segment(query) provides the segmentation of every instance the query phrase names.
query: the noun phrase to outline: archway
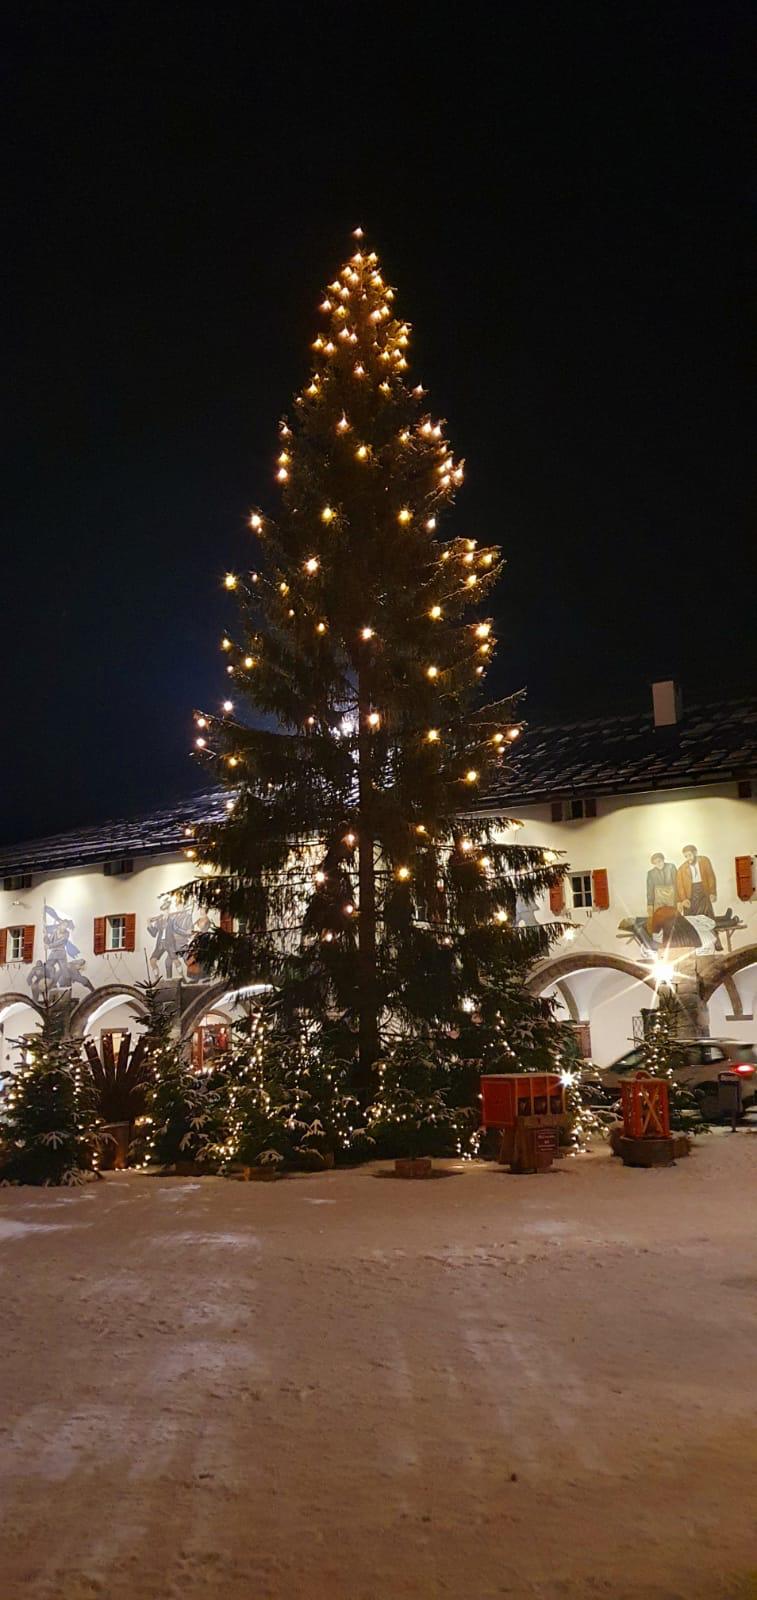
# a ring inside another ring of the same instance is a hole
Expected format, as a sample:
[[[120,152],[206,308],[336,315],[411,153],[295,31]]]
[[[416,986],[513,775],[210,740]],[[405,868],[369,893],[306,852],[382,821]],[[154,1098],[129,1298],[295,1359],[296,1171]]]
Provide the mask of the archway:
[[[139,990],[122,985],[109,985],[96,990],[86,996],[75,1008],[70,1017],[70,1034],[75,1037],[82,1037],[86,1034],[94,1036],[96,1042],[103,1031],[124,1032],[141,1032],[147,1009],[144,998]]]
[[[18,1064],[21,1050],[20,1042],[25,1035],[38,1031],[41,1020],[41,1009],[29,996],[10,994],[2,997],[0,1001],[0,1076],[13,1071]]]
[[[271,985],[263,983],[251,984],[232,990],[226,984],[205,985],[203,993],[193,998],[183,1012],[181,1019],[181,1038],[188,1043],[191,1062],[197,1070],[208,1070],[216,1057],[227,1049],[230,1042],[232,1024],[255,997],[270,992]]]
[[[622,958],[591,953],[558,957],[539,964],[528,981],[531,992],[557,1000],[557,1015],[573,1024],[581,1033],[582,1048],[600,1068],[606,1066],[630,1047],[634,1036],[634,1023],[644,1009],[654,1007],[656,1000],[655,981],[650,971]]]
[[[713,1038],[731,1039],[748,1045],[757,1042],[757,954],[753,954],[752,959],[723,975],[721,980],[712,990],[709,996],[709,1031]]]

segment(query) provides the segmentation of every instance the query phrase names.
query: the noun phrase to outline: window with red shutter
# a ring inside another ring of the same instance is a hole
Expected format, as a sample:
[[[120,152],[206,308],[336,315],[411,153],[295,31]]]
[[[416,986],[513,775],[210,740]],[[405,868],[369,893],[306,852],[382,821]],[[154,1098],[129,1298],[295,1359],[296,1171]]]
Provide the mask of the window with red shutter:
[[[595,869],[592,873],[592,898],[593,908],[597,910],[608,909],[610,905],[608,875],[606,869]]]
[[[743,901],[750,900],[754,891],[754,858],[750,856],[737,856],[735,860],[736,891],[739,899]]]
[[[551,886],[549,890],[549,899],[550,909],[553,915],[558,915],[563,911],[565,904],[565,893],[562,879],[558,884]]]
[[[7,958],[8,931],[5,927],[0,930],[0,964],[6,964]]]
[[[125,914],[125,935],[123,947],[124,950],[133,952],[135,950],[136,930],[136,914]]]
[[[95,955],[101,955],[105,953],[106,945],[106,917],[97,917],[94,919],[93,940],[93,951]]]
[[[25,925],[23,932],[23,948],[22,959],[25,964],[31,964],[33,960],[35,933],[35,925]]]

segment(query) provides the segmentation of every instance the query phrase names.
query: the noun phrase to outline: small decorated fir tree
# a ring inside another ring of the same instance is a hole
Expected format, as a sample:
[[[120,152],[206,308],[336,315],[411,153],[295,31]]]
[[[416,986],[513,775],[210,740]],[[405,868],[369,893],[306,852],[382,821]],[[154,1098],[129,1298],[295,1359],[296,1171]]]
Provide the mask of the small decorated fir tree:
[[[224,580],[240,605],[237,624],[221,641],[229,687],[221,712],[197,714],[196,752],[229,787],[228,820],[203,831],[186,853],[206,869],[188,892],[222,914],[222,926],[195,941],[199,961],[241,983],[255,976],[273,979],[283,1013],[341,1020],[345,1054],[360,1059],[355,1081],[364,1100],[374,1092],[388,1026],[436,1042],[456,1039],[464,1026],[471,1057],[484,1055],[496,1034],[497,999],[513,969],[529,1015],[535,1011],[521,983],[526,962],[547,950],[556,926],[516,927],[516,898],[527,902],[558,882],[564,870],[550,851],[516,844],[509,819],[482,814],[481,801],[498,777],[522,726],[514,699],[486,702],[483,689],[495,648],[495,623],[484,604],[502,569],[499,549],[466,534],[443,538],[442,525],[464,476],[441,422],[429,412],[423,387],[408,380],[410,325],[396,316],[393,291],[357,229],[355,250],[327,290],[320,307],[321,328],[313,342],[314,369],[295,401],[292,419],[282,421],[275,473],[283,501],[278,521],[257,510],[250,519],[259,569]]]
[[[462,1154],[471,1152],[471,1136],[475,1130],[476,1113],[471,1106],[455,1104],[454,1081],[449,1072],[420,1040],[410,1037],[393,1043],[378,1066],[378,1092],[367,1113],[367,1127],[378,1155],[406,1157]]]
[[[681,1014],[675,995],[669,987],[662,985],[658,990],[657,1007],[647,1014],[642,1046],[645,1071],[654,1077],[666,1080],[669,1086],[670,1123],[673,1130],[703,1131],[708,1125],[703,1115],[700,1103],[691,1089],[676,1080],[677,1069],[685,1063],[685,1043],[680,1036],[679,1029]]]
[[[142,1065],[149,1082],[145,1115],[138,1119],[138,1132],[133,1151],[138,1165],[159,1165],[165,1169],[181,1160],[202,1159],[215,1134],[218,1111],[215,1097],[205,1076],[194,1071],[188,1063],[181,1041],[176,1037],[171,1006],[162,998],[158,983],[140,984],[146,1002],[147,1014]]]
[[[66,1007],[46,999],[43,1004],[40,1030],[18,1041],[22,1057],[0,1102],[0,1177],[3,1181],[39,1185],[68,1185],[82,1182],[97,1169],[99,1157],[99,1127],[92,1074],[82,1048],[82,1040],[65,1037]]]

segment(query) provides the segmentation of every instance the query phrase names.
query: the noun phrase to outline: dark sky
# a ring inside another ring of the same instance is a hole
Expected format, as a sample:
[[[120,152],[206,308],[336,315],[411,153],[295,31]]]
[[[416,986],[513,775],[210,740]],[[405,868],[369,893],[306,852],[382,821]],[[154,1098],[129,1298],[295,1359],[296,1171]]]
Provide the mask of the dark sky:
[[[0,839],[27,837],[171,799],[199,780],[188,758],[192,709],[224,692],[217,643],[225,608],[218,577],[250,552],[245,514],[268,497],[277,419],[304,373],[319,291],[344,257],[354,225],[364,226],[415,330],[414,363],[468,468],[457,530],[502,542],[507,555],[497,689],[528,685],[530,718],[645,705],[651,678],[675,674],[691,698],[755,688],[755,593],[747,302],[754,181],[746,123],[753,21],[749,4],[539,4],[321,4],[41,5],[25,0],[4,34],[11,270],[6,285],[3,589],[3,722]]]

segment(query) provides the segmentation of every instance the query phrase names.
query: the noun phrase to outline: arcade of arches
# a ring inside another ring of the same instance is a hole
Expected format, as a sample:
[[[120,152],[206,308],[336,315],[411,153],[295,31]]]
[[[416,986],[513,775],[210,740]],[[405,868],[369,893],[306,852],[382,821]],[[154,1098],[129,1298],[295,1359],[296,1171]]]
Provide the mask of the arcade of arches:
[[[630,1047],[643,1010],[656,1004],[655,983],[649,969],[622,958],[598,953],[553,958],[537,965],[529,983],[532,992],[555,999],[558,1017],[576,1026],[582,1052],[602,1068]],[[679,962],[674,983],[682,1009],[682,1032],[752,1042],[757,1036],[757,947],[751,946],[735,955]],[[219,985],[209,985],[202,994],[195,993],[180,1013],[180,1036],[188,1041],[191,1060],[200,1071],[228,1041],[230,1025],[239,1008],[238,996]],[[102,1034],[109,1033],[116,1048],[125,1032],[141,1032],[146,1008],[138,991],[115,987],[96,990],[71,1011],[70,1030],[73,1035],[89,1035],[99,1048]],[[39,1009],[26,996],[10,994],[0,1002],[0,1070],[9,1070],[17,1057],[19,1039],[39,1026]],[[262,992],[266,985],[255,985],[249,993]]]
[[[530,979],[531,992],[555,999],[557,1016],[576,1027],[582,1054],[591,1057],[600,1068],[607,1065],[631,1046],[643,1011],[656,1005],[655,979],[649,969],[621,958],[597,953],[578,957],[563,956],[540,963]],[[757,947],[752,946],[735,955],[682,960],[675,965],[673,983],[682,1012],[681,1029],[685,1034],[732,1039],[744,1043],[753,1042],[757,1036]]]

